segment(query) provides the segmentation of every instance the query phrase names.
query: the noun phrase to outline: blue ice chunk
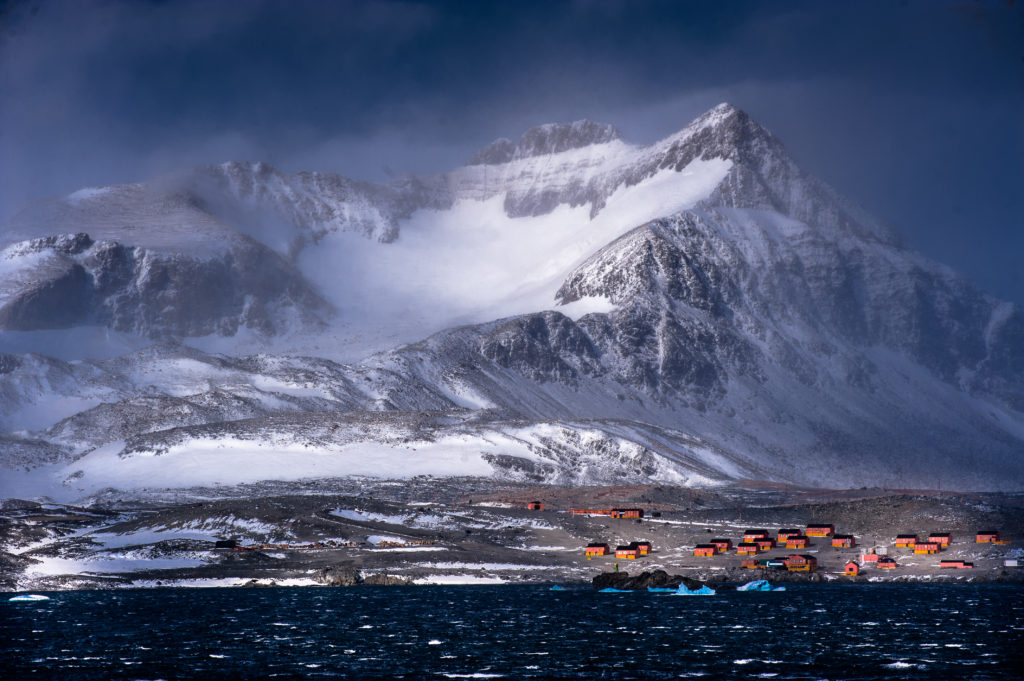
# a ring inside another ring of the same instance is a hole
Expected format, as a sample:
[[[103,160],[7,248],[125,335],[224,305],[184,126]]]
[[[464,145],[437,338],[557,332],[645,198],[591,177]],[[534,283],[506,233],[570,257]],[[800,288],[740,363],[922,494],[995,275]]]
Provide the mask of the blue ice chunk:
[[[689,590],[686,586],[681,584],[677,590],[676,595],[702,596],[707,595],[716,595],[716,591],[705,585],[695,590]]]
[[[737,588],[737,591],[771,591],[772,589],[770,583],[766,580],[754,580],[743,585]]]

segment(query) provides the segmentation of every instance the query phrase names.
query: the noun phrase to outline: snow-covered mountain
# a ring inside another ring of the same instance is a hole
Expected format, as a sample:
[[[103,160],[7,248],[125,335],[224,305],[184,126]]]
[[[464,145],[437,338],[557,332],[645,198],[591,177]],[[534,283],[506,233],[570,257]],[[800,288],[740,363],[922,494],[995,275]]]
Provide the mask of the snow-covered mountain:
[[[905,248],[891,230],[797,167],[778,140],[743,112],[721,104],[662,142],[640,147],[627,144],[615,128],[586,121],[539,126],[515,141],[497,140],[453,172],[374,185],[316,172],[285,175],[262,163],[229,163],[130,186],[89,189],[24,210],[2,231],[8,240],[0,255],[0,347],[45,349],[59,337],[62,359],[18,352],[0,356],[0,460],[13,470],[1,495],[21,486],[83,495],[104,487],[193,486],[337,475],[484,475],[510,479],[588,483],[655,479],[695,485],[748,477],[831,486],[869,485],[1017,489],[1024,485],[1024,315],[1017,306],[992,299],[953,272]],[[100,359],[67,339],[96,337],[98,327],[134,348],[154,339],[186,341]]]

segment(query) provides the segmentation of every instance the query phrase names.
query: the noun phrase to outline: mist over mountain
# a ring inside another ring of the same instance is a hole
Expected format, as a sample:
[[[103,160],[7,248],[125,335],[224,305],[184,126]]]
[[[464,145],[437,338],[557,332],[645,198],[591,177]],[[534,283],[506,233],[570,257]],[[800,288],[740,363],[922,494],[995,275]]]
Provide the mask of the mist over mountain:
[[[577,484],[659,480],[698,486],[749,478],[838,487],[873,485],[1017,490],[1024,482],[1024,316],[1018,306],[991,298],[957,273],[908,249],[895,231],[798,167],[779,140],[744,112],[722,103],[666,139],[644,146],[630,145],[613,126],[586,121],[537,126],[515,141],[499,139],[450,172],[369,184],[326,173],[285,174],[264,163],[228,162],[129,185],[88,188],[23,210],[4,227],[0,255],[0,350],[0,464],[8,469],[0,492],[79,498],[105,488],[185,487],[314,477],[444,475]],[[128,353],[96,352],[113,336]]]

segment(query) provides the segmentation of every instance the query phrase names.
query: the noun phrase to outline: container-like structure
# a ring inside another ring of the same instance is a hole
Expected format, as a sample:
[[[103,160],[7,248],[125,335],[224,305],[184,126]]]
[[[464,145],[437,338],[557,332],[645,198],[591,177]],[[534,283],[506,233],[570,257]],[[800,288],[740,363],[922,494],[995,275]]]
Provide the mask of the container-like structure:
[[[962,560],[940,560],[940,568],[963,569],[970,569],[974,567],[973,563]]]

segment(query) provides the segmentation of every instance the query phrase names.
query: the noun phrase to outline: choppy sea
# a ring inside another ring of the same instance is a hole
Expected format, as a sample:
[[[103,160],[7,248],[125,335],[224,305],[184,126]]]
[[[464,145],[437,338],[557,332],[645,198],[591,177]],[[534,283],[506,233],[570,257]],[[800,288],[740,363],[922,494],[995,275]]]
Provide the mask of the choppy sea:
[[[412,587],[155,589],[50,593],[48,602],[16,603],[0,598],[0,677],[7,679],[455,679],[466,678],[525,679],[936,679],[949,680],[1024,679],[1024,587],[1007,585],[874,584],[865,585],[789,584],[785,592],[727,592],[707,597],[646,593],[598,593],[583,587],[551,592],[546,586],[416,586]]]

